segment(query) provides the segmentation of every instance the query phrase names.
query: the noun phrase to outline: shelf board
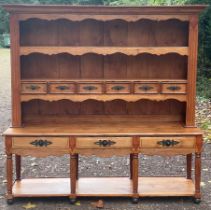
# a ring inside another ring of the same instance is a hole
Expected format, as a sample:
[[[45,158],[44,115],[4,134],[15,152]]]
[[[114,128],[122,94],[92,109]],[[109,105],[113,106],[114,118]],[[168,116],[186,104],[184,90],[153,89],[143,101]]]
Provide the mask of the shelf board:
[[[193,196],[195,192],[194,185],[192,180],[181,177],[139,177],[139,183],[138,187],[139,191],[139,196],[143,197],[148,196]],[[100,177],[96,178],[81,178],[77,181],[77,185],[76,192],[77,196],[132,196],[132,182],[129,178],[123,177]],[[38,178],[36,179],[24,179],[20,181],[16,181],[13,186],[13,193],[15,197],[35,197],[58,196],[68,196],[70,193],[70,178]]]
[[[50,55],[64,53],[68,53],[74,55],[82,55],[88,53],[94,53],[104,55],[106,55],[118,53],[122,53],[128,55],[137,55],[142,53],[146,53],[158,55],[161,55],[169,53],[176,53],[182,55],[188,55],[188,47],[175,47],[171,46],[161,47],[152,47],[154,46],[148,47],[128,47],[108,46],[104,47],[94,46],[24,46],[20,47],[20,55],[28,55],[32,53],[41,53]]]
[[[85,116],[74,116],[70,115],[69,118],[68,123],[56,123],[52,121],[51,123],[25,124],[24,127],[18,128],[8,128],[4,133],[4,135],[23,136],[137,136],[166,136],[170,135],[177,136],[186,136],[201,135],[202,133],[199,128],[185,128],[181,122],[162,122],[158,120],[153,122],[150,118],[141,119],[143,118],[134,115],[128,116],[111,116],[113,115],[105,116],[106,115],[98,116],[91,115]],[[39,116],[41,119],[42,115]],[[158,119],[160,116],[158,114]]]
[[[149,100],[162,101],[170,99],[175,99],[182,102],[185,102],[187,97],[186,94],[22,94],[21,96],[21,100],[22,102],[26,102],[34,99],[38,99],[48,101],[55,101],[67,99],[76,102],[81,102],[87,100],[109,101],[116,100],[124,100],[130,102],[139,101],[137,100],[145,99]]]

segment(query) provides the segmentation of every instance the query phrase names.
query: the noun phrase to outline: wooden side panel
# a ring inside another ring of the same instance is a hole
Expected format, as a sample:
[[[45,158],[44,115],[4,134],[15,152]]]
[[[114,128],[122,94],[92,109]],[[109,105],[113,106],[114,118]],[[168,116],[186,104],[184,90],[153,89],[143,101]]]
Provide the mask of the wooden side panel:
[[[189,47],[188,66],[188,71],[187,76],[188,80],[187,87],[187,93],[186,114],[186,127],[195,127],[195,108],[196,88],[196,82],[197,64],[197,60],[198,40],[198,16],[191,16],[189,26]]]
[[[15,127],[20,127],[22,122],[21,121],[21,111],[20,94],[19,96],[20,90],[20,57],[19,49],[20,51],[19,40],[20,36],[19,29],[19,24],[18,15],[11,15],[10,20],[10,26],[11,46],[11,58],[12,84],[12,126]]]

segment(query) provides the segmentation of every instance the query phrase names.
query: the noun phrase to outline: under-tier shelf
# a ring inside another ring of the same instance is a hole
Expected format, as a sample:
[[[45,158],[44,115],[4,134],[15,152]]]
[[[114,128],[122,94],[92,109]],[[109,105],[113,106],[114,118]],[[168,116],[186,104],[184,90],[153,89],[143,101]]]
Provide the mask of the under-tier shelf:
[[[192,180],[181,177],[139,177],[138,193],[140,197],[151,196],[193,196],[195,192],[194,184]],[[77,196],[132,196],[132,180],[128,178],[124,177],[104,177],[100,178],[81,178],[77,181],[77,185],[76,192]],[[59,196],[66,196],[70,195],[70,178],[41,178],[39,179],[24,179],[20,181],[16,181],[13,186],[13,195],[16,197],[36,197]]]
[[[154,46],[148,47],[127,47],[109,46],[103,47],[105,46],[98,47],[100,46],[23,46],[21,47],[20,48],[20,55],[28,55],[32,53],[41,53],[50,55],[64,53],[68,53],[74,55],[81,55],[89,53],[94,53],[104,55],[106,55],[118,53],[122,53],[128,55],[136,55],[144,53],[159,55],[161,55],[171,53],[177,53],[181,55],[188,55],[188,47],[170,47],[172,46],[166,47],[152,47]]]

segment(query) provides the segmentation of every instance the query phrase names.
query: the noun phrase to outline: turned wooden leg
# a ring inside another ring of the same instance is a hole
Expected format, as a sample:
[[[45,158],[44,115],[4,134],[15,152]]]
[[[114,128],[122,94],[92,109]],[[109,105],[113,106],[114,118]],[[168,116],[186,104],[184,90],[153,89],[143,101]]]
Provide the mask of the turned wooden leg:
[[[76,154],[76,178],[78,181],[79,175],[79,170],[78,172],[79,164],[79,154]]]
[[[21,178],[21,156],[19,155],[15,155],[15,159],[16,173],[16,180],[20,180]]]
[[[74,154],[70,156],[70,163],[71,169],[70,173],[71,179],[71,194],[69,198],[70,198],[70,203],[73,204],[76,202],[76,188],[77,172],[77,156],[78,155]]]
[[[13,202],[12,188],[13,184],[13,169],[12,154],[7,154],[6,166],[7,170],[7,202],[8,204],[12,204]]]
[[[191,179],[192,178],[191,174],[192,164],[192,154],[188,154],[186,157],[186,161],[187,167],[186,165],[187,175],[187,179]]]
[[[200,185],[201,179],[201,153],[195,153],[195,191],[194,202],[196,203],[200,203],[201,201]]]
[[[138,154],[132,154],[132,174],[133,190],[133,197],[132,199],[133,203],[137,203],[138,201],[139,196],[138,193]]]
[[[132,163],[133,165],[132,161],[133,163],[133,154],[130,154],[130,179],[134,178],[133,177],[133,168]]]

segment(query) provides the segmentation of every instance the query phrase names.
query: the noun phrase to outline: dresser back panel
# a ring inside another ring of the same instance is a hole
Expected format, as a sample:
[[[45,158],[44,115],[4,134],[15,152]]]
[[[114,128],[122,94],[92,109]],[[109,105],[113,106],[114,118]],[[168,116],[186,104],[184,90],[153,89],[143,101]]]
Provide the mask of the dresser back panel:
[[[157,120],[155,121],[183,121],[185,113],[185,103],[182,103],[175,100],[169,100],[157,102],[148,100],[140,100],[136,102],[128,102],[121,100],[116,100],[104,102],[93,100],[89,100],[82,102],[74,102],[67,100],[63,100],[59,101],[49,102],[41,100],[34,100],[22,103],[22,111],[23,119],[24,123],[43,122],[52,122],[53,118],[57,122],[67,122],[71,120],[71,115],[96,115],[107,116],[112,115],[118,116],[116,115],[144,116],[143,120],[146,119],[149,121]]]
[[[74,56],[69,54],[47,55],[36,53],[30,55],[21,57],[21,79],[47,79],[45,78],[53,79],[187,79],[187,56],[183,56],[173,53],[159,56],[147,54],[142,54],[135,56],[127,56],[121,53],[106,56],[95,54],[86,54],[82,56]]]
[[[32,19],[25,21],[21,21],[20,26],[20,42],[21,46],[97,46],[188,46],[188,22],[174,19],[163,21],[155,21],[143,19],[135,22],[127,22],[122,20],[100,21],[89,19],[79,22],[75,22],[64,19],[49,21],[37,19]]]

